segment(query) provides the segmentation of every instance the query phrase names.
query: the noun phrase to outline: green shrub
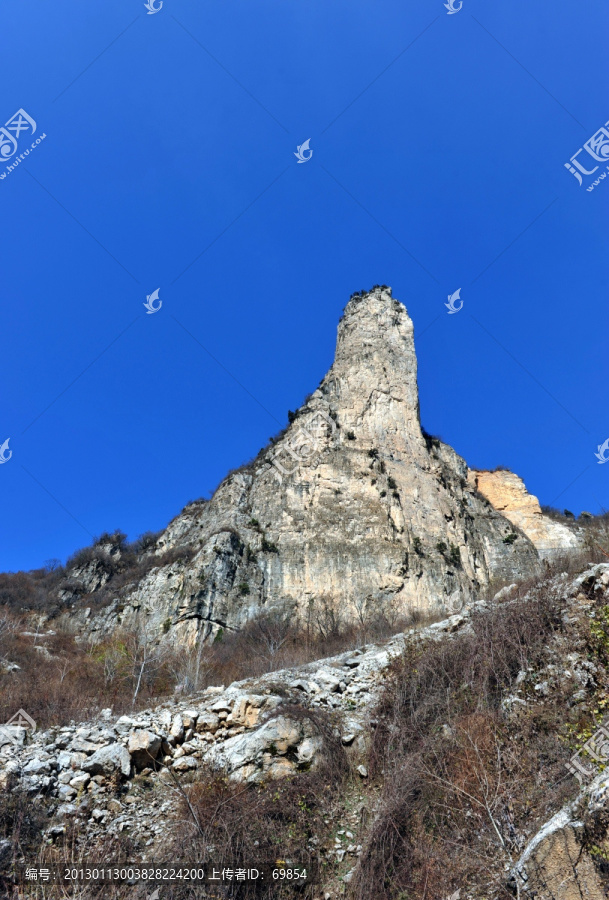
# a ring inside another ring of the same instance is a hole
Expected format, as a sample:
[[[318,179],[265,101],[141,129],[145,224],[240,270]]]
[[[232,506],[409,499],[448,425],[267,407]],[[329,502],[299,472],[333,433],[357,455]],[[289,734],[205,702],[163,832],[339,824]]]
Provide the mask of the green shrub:
[[[274,543],[270,541],[263,535],[261,548],[262,552],[276,553],[280,552]]]
[[[450,548],[450,552],[448,558],[450,563],[457,568],[461,568],[461,561],[460,550],[458,547],[451,543]]]

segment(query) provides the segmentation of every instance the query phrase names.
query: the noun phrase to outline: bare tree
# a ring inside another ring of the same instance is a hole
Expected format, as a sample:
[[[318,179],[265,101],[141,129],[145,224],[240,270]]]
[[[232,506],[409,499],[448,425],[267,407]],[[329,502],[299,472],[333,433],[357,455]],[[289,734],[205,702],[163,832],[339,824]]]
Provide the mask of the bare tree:
[[[370,621],[372,602],[372,598],[368,595],[358,595],[352,602],[356,613],[356,617],[360,627],[362,643],[365,644],[367,641],[368,628]]]
[[[271,611],[252,620],[244,630],[244,635],[249,646],[255,655],[263,658],[268,665],[269,669],[273,670],[276,664],[276,658],[283,647],[294,634],[294,624],[291,616],[288,612]]]
[[[59,674],[60,679],[60,683],[63,683],[67,675],[70,670],[70,664],[69,660],[64,660],[62,659],[57,667],[56,667]]]
[[[395,594],[387,594],[380,598],[380,614],[386,623],[389,630],[392,633],[396,631],[401,620],[404,620],[404,611],[402,606]]]
[[[169,667],[176,680],[176,684],[186,691],[195,692],[199,690],[205,678],[214,667],[209,652],[210,645],[200,636],[198,635],[196,645],[186,650],[181,650],[173,655],[169,661]]]
[[[133,687],[132,706],[134,706],[143,683],[153,675],[167,659],[167,649],[159,644],[157,640],[157,630],[152,623],[138,616],[132,628],[122,633],[106,655],[104,666],[107,682],[112,680],[116,677],[120,677],[130,680]]]
[[[112,684],[120,673],[121,663],[124,658],[124,655],[120,647],[115,643],[108,648],[105,653],[103,658],[104,670],[104,677],[106,685]]]
[[[327,594],[322,594],[318,598],[315,604],[314,612],[315,624],[321,639],[326,640],[339,634],[341,630],[342,618],[334,598]]]
[[[2,647],[6,640],[13,634],[14,634],[17,628],[17,624],[13,616],[5,610],[0,610],[0,647]]]

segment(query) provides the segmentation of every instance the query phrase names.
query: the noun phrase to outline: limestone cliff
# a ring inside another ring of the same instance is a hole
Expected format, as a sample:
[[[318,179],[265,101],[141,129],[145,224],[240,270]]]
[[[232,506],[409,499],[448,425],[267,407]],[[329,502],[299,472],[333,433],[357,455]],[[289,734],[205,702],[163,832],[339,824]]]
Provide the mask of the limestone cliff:
[[[228,475],[210,500],[191,503],[162,533],[152,551],[159,563],[137,582],[127,587],[110,607],[88,619],[87,631],[98,635],[143,613],[157,626],[189,640],[214,633],[218,628],[237,628],[258,611],[281,605],[306,618],[324,604],[333,604],[352,616],[366,604],[369,615],[377,604],[428,612],[458,609],[491,580],[511,579],[538,571],[539,554],[523,528],[502,516],[468,481],[468,465],[449,446],[421,431],[413,324],[405,308],[385,287],[352,297],[339,324],[335,360],[329,372],[292,419],[290,426],[249,465]],[[164,564],[168,553],[187,547],[190,558]]]
[[[537,497],[529,494],[521,478],[512,472],[507,470],[485,471],[470,470],[468,477],[471,484],[492,504],[494,508],[525,533],[533,543],[541,558],[550,558],[566,551],[576,550],[580,544],[578,536],[567,527],[543,514]]]

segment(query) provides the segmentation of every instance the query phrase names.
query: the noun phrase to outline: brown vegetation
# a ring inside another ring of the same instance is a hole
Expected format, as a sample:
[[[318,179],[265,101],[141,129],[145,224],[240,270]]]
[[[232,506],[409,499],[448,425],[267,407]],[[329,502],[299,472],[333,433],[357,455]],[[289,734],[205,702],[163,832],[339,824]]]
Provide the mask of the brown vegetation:
[[[295,897],[306,898],[318,896],[319,884],[325,882],[327,863],[320,851],[334,826],[328,814],[334,802],[339,801],[350,776],[350,766],[333,719],[326,714],[292,706],[274,710],[294,719],[306,718],[323,740],[320,762],[314,770],[285,778],[260,784],[237,784],[211,771],[200,775],[195,783],[186,788],[176,785],[182,796],[182,824],[174,838],[173,853],[180,858],[197,859],[219,870],[226,866],[234,868],[235,864],[272,868],[293,866],[306,869],[309,884],[261,883],[234,885],[223,895],[246,900]],[[174,898],[186,898],[190,894],[175,892]]]
[[[20,708],[26,709],[41,727],[66,724],[71,720],[86,720],[108,706],[117,714],[129,712],[175,692],[192,693],[211,685],[219,685],[298,665],[354,648],[366,641],[381,640],[413,624],[419,617],[401,618],[391,611],[372,622],[364,617],[360,626],[345,623],[328,599],[311,612],[306,623],[280,613],[264,615],[251,621],[239,632],[219,631],[213,643],[200,642],[190,649],[176,648],[175,642],[158,644],[162,634],[152,632],[144,623],[118,631],[107,641],[94,645],[78,643],[72,633],[38,631],[25,615],[18,616],[7,607],[0,607],[0,721],[6,721]]]
[[[590,635],[582,635],[574,625],[567,635],[552,582],[540,580],[521,586],[510,602],[473,615],[471,631],[440,642],[428,641],[412,647],[397,661],[377,712],[378,718],[368,762],[381,794],[379,813],[370,830],[352,890],[353,900],[440,897],[469,888],[483,896],[510,897],[505,871],[515,863],[541,814],[558,808],[578,790],[572,779],[565,778],[564,764],[571,753],[559,737],[582,715],[570,709],[568,689],[553,688],[552,704],[528,702],[524,713],[508,716],[502,702],[514,691],[517,678],[548,663],[549,647],[563,657],[578,644],[591,648]],[[528,590],[534,598],[523,599]]]

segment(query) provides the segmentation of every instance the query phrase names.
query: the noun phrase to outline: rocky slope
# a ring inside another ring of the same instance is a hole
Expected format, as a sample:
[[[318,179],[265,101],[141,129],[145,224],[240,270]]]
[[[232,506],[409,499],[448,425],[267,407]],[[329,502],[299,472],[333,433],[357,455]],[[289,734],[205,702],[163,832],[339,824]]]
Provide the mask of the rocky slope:
[[[60,846],[65,829],[77,824],[75,853],[85,853],[103,837],[128,834],[140,863],[162,859],[168,836],[177,822],[182,795],[176,784],[188,784],[200,769],[219,769],[237,783],[255,784],[314,770],[324,750],[318,730],[301,712],[308,709],[329,714],[350,757],[366,816],[352,815],[346,802],[339,810],[334,841],[319,847],[314,836],[310,840],[326,866],[325,896],[340,897],[356,869],[366,838],[366,823],[373,824],[377,800],[367,785],[368,773],[362,763],[378,713],[376,703],[396,655],[415,652],[428,641],[449,642],[472,631],[472,615],[485,615],[489,604],[478,600],[471,609],[420,630],[412,629],[382,645],[363,648],[292,670],[284,670],[224,687],[213,687],[189,698],[116,719],[107,709],[98,720],[34,733],[18,727],[0,729],[0,791],[25,791],[33,803],[47,809],[46,840]],[[609,854],[609,775],[602,769],[609,752],[600,729],[585,745],[597,754],[586,759],[587,777],[573,778],[573,767],[562,774],[572,798],[559,809],[542,805],[531,810],[525,831],[516,831],[499,817],[495,823],[502,843],[496,847],[497,859],[504,859],[509,840],[511,864],[496,869],[506,888],[543,900],[605,899],[609,881],[605,862]],[[506,724],[515,739],[531,714],[546,709],[555,715],[557,702],[598,713],[598,694],[604,679],[602,664],[579,642],[558,633],[548,649],[546,666],[521,671],[501,705]],[[562,574],[546,582],[566,631],[583,621],[606,622],[609,608],[609,563],[592,566],[573,580]],[[494,599],[509,608],[515,585]],[[489,896],[472,885],[471,897]]]

